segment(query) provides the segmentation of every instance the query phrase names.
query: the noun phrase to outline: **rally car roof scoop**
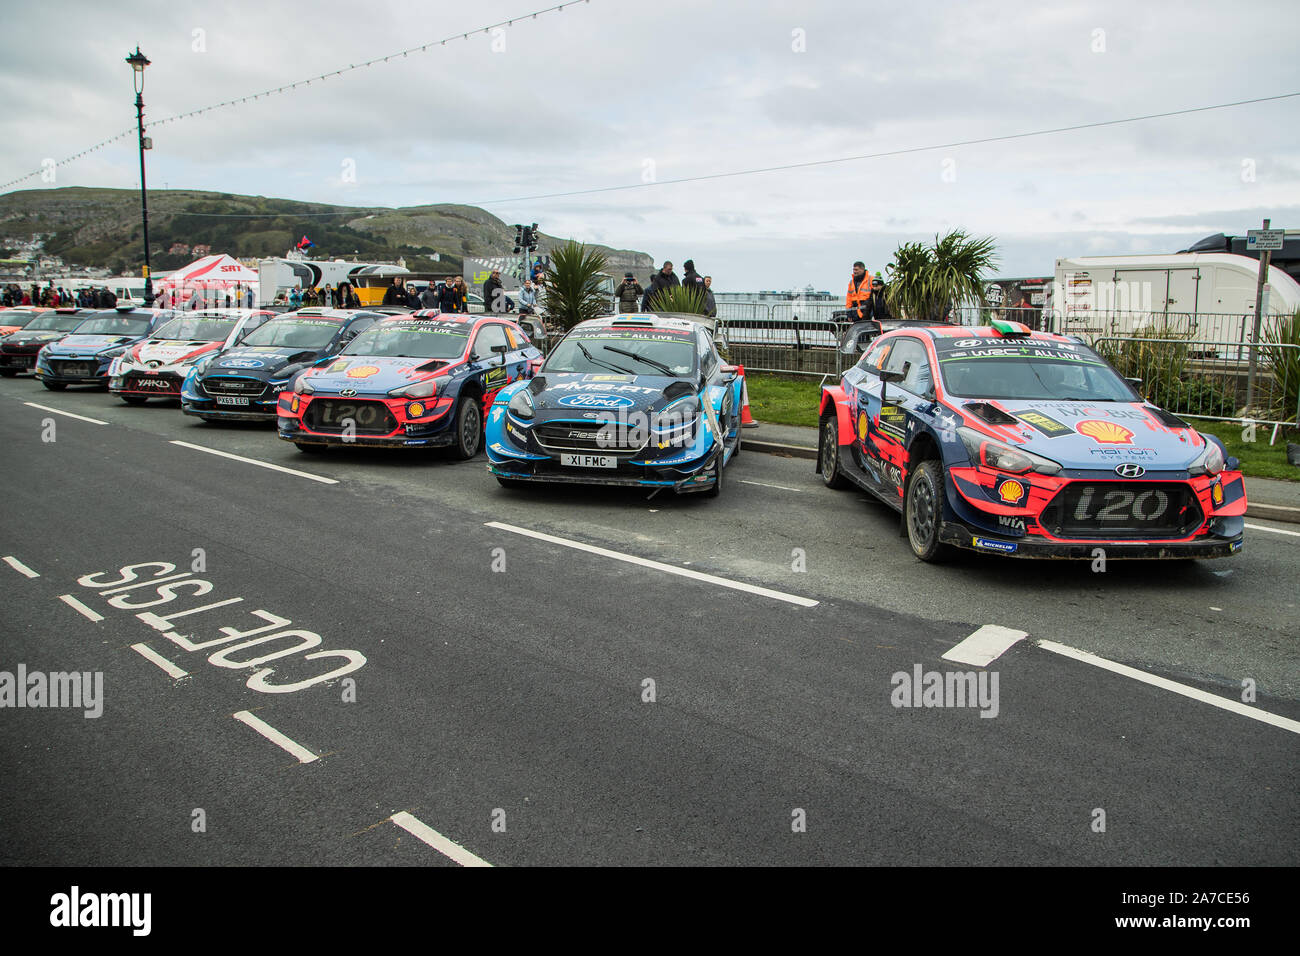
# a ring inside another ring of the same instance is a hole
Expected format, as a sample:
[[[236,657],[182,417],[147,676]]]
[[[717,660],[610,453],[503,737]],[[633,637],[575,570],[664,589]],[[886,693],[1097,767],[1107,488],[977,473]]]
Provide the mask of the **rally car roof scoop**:
[[[538,374],[531,379],[528,386],[530,392],[535,395],[540,395],[547,387],[546,375]]]
[[[1018,424],[1019,420],[1005,412],[986,402],[971,402],[964,405],[963,409],[978,418],[992,425],[1011,425]]]
[[[422,372],[434,371],[444,367],[448,364],[448,360],[442,359],[433,359],[417,367],[415,371]]]
[[[673,400],[693,393],[697,390],[691,383],[679,380],[671,383],[665,387],[663,394],[666,399]]]

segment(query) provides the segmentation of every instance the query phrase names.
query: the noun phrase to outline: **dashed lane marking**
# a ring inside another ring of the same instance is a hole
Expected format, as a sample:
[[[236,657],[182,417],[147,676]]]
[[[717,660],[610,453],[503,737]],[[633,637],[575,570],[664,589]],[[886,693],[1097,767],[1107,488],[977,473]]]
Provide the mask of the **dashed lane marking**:
[[[1006,652],[1009,648],[1026,637],[1026,632],[995,625],[984,625],[942,655],[943,659],[976,666],[986,666]]]
[[[1290,536],[1300,537],[1300,532],[1286,530],[1248,523],[1244,523],[1244,527],[1246,528]]]
[[[12,556],[4,556],[3,561],[20,573],[30,579],[40,577],[40,574],[24,564],[16,558]]]
[[[296,758],[299,762],[305,764],[315,761],[320,758],[311,751],[295,742],[248,711],[242,711],[231,715],[237,720],[243,723]]]
[[[104,617],[69,594],[59,595],[60,600],[93,622],[98,622],[104,620]]]
[[[489,863],[445,837],[406,811],[399,811],[390,818],[393,823],[460,865],[467,867],[492,867]]]
[[[157,666],[174,679],[179,679],[189,676],[187,672],[183,670],[172,662],[151,649],[147,644],[139,643],[129,646],[144,658]]]
[[[799,492],[802,490],[796,488],[763,482],[756,481],[745,479],[739,479],[741,483],[794,492]]]
[[[1038,642],[1038,646],[1051,652],[1083,662],[1192,699],[1296,733],[1300,734],[1300,722],[1261,710],[1238,701],[1205,692],[1196,688],[1161,677],[1055,642],[1044,640]]]
[[[25,405],[45,411],[90,423],[101,425],[108,425],[108,422],[80,415],[54,408],[30,402],[24,402]]]
[[[681,567],[667,564],[507,524],[493,521],[487,522],[485,526],[525,536],[604,557],[727,588],[761,596],[807,608],[816,607],[819,601],[797,595],[761,587]]]
[[[340,484],[337,480],[266,462],[261,461],[199,445],[177,440],[172,440],[171,444],[199,451],[275,471],[292,475],[325,484]]]

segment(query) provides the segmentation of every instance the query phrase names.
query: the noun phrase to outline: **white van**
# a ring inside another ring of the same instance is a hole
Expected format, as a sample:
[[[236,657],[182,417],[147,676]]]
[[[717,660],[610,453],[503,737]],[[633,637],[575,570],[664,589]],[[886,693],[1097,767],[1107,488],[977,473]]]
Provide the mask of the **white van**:
[[[1179,331],[1201,341],[1246,342],[1252,333],[1259,260],[1227,253],[1185,253],[1160,255],[1063,258],[1057,260],[1050,307],[1059,316],[1058,331],[1094,339],[1109,335],[1137,335],[1143,330]],[[1264,316],[1291,315],[1300,306],[1300,284],[1281,269],[1270,265]]]

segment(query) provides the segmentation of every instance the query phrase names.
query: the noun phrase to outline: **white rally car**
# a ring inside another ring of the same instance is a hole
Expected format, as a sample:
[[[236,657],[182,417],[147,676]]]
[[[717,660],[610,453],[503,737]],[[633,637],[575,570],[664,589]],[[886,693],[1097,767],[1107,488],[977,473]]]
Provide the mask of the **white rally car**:
[[[149,338],[134,346],[112,363],[109,370],[109,390],[128,404],[142,404],[150,398],[165,398],[179,400],[182,382],[194,365],[215,352],[235,344],[250,332],[278,314],[268,310],[238,309],[216,309],[184,313],[160,328]]]

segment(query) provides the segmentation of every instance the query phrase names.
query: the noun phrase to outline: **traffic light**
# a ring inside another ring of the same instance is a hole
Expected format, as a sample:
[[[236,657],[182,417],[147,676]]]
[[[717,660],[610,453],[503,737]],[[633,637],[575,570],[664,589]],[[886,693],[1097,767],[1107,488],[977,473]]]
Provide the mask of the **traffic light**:
[[[522,245],[530,252],[536,251],[538,245],[538,239],[537,234],[538,228],[538,224],[534,222],[531,226],[523,227],[523,241]]]
[[[520,254],[524,245],[524,235],[525,231],[523,225],[515,225],[516,233],[515,245],[513,250],[514,254]]]

